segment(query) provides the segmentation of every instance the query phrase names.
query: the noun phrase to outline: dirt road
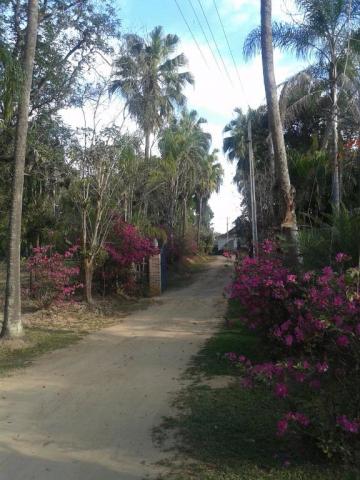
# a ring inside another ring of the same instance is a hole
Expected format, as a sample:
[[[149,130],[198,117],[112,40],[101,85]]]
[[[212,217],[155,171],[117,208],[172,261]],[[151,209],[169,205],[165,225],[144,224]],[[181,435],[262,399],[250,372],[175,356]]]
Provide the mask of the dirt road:
[[[225,268],[225,260],[219,257],[188,287],[167,292],[159,301],[145,311],[131,315],[121,324],[91,335],[81,342],[65,350],[59,350],[41,357],[35,364],[21,373],[0,381],[0,480],[139,480],[159,473],[159,468],[153,464],[165,455],[153,445],[151,434],[153,427],[159,425],[162,417],[171,414],[169,403],[172,394],[182,387],[180,376],[189,361],[216,326],[226,306],[221,292],[229,277],[230,268]]]

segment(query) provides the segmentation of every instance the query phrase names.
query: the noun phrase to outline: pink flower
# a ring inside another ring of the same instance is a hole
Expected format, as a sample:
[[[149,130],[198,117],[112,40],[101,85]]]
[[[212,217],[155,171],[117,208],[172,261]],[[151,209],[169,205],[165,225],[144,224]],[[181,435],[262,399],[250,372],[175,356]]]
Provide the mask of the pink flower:
[[[337,263],[343,263],[350,260],[352,258],[347,255],[347,254],[339,252],[336,256],[335,259]]]
[[[341,347],[345,347],[349,345],[350,343],[350,342],[347,336],[343,335],[339,337],[338,337],[336,341],[337,345]]]
[[[309,426],[310,422],[309,418],[305,415],[301,413],[295,413],[295,419],[301,426],[305,427]]]
[[[314,272],[309,271],[311,272],[306,272],[303,276],[303,280],[306,282],[310,281],[314,274],[312,273]]]
[[[281,383],[279,383],[275,385],[275,395],[279,397],[280,398],[284,398],[288,396],[288,389],[286,385]]]
[[[342,415],[337,418],[337,423],[343,430],[347,432],[356,434],[359,433],[360,422],[358,421],[352,421],[348,419],[346,415]]]
[[[296,283],[297,279],[297,276],[292,274],[291,274],[287,276],[287,281],[290,283]]]
[[[286,335],[284,341],[285,339],[285,344],[290,347],[293,343],[293,336],[291,335]]]
[[[319,373],[326,373],[328,371],[329,367],[329,366],[326,362],[320,363],[322,362],[318,362],[316,365],[316,369],[318,372]]]
[[[295,380],[300,383],[303,383],[304,382],[306,377],[305,378],[305,374],[300,372],[296,372],[294,375]]]
[[[277,422],[277,434],[280,436],[282,436],[287,432],[288,428],[288,422],[286,419],[282,419]]]

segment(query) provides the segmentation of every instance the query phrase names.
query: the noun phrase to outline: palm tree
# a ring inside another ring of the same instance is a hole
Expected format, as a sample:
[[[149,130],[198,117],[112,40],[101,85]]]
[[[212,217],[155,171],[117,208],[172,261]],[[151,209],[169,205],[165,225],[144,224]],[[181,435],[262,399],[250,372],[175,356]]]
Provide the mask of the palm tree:
[[[285,215],[281,225],[289,237],[294,248],[298,252],[298,232],[295,208],[294,195],[294,190],[291,184],[288,167],[284,136],[277,92],[274,67],[273,42],[271,17],[272,15],[272,5],[271,0],[261,0],[261,48],[265,89],[267,101],[269,125],[273,143],[276,167],[285,207]],[[295,261],[297,254],[293,256]]]
[[[240,193],[247,189],[249,172],[249,165],[247,151],[247,134],[248,116],[243,113],[240,108],[235,109],[236,117],[227,124],[224,129],[223,151],[231,161],[237,160],[237,182],[240,188]]]
[[[161,155],[161,159],[155,171],[151,173],[150,182],[151,188],[157,185],[161,185],[165,198],[164,202],[167,213],[166,220],[172,233],[177,225],[184,235],[186,228],[187,212],[190,199],[193,195],[201,172],[202,163],[209,151],[211,136],[202,130],[202,125],[206,120],[199,118],[196,111],[189,111],[183,110],[179,118],[173,118],[168,127],[163,130],[159,142],[159,147]]]
[[[4,313],[4,320],[2,330],[2,336],[11,337],[17,337],[23,334],[21,318],[21,289],[20,266],[21,229],[22,217],[22,207],[25,161],[27,139],[30,96],[32,82],[37,36],[39,8],[38,5],[38,0],[28,0],[28,16],[24,55],[24,62],[23,66],[24,78],[19,100],[17,125],[15,141],[15,149],[14,160],[15,168],[13,180],[12,199],[10,218],[9,243],[9,249]]]
[[[359,27],[360,13],[360,0],[296,0],[296,4],[303,17],[300,23],[277,23],[273,25],[273,42],[276,47],[293,51],[299,57],[314,60],[312,67],[306,69],[306,73],[318,79],[330,102],[328,118],[328,129],[332,143],[331,151],[333,176],[332,184],[332,200],[334,211],[339,212],[341,201],[341,170],[339,162],[338,128],[339,118],[339,98],[347,92],[347,103],[351,103],[355,88],[353,80],[357,73],[356,65],[360,55],[360,31]],[[258,27],[248,37],[244,46],[245,55],[249,57],[253,55],[261,48],[261,31]]]
[[[198,202],[198,215],[197,238],[197,245],[199,248],[203,212],[204,208],[212,193],[219,192],[223,179],[224,172],[222,167],[218,160],[218,150],[214,149],[212,153],[206,155],[201,163],[199,179],[198,179],[196,187],[196,195]]]
[[[194,83],[192,75],[188,72],[183,70],[187,64],[187,60],[184,54],[174,55],[179,45],[179,38],[175,35],[169,34],[164,36],[162,27],[158,26],[150,33],[149,38],[145,39],[133,34],[127,35],[125,39],[124,51],[115,61],[110,89],[110,93],[119,92],[124,97],[129,114],[138,124],[145,134],[145,157],[148,161],[150,157],[150,136],[160,128],[173,112],[176,106],[183,106],[186,100],[183,92],[185,85]]]
[[[274,208],[276,204],[274,194],[274,174],[273,157],[268,147],[269,139],[267,113],[267,107],[261,106],[255,110],[249,110],[245,115],[240,108],[234,111],[238,114],[224,128],[223,150],[231,162],[237,160],[237,166],[234,180],[242,197],[242,205],[245,216],[250,217],[252,209],[251,204],[250,181],[250,169],[248,151],[248,123],[251,119],[255,170],[255,179],[257,195],[256,198],[258,217],[258,223],[263,235],[268,235],[273,228],[274,224],[275,214]]]

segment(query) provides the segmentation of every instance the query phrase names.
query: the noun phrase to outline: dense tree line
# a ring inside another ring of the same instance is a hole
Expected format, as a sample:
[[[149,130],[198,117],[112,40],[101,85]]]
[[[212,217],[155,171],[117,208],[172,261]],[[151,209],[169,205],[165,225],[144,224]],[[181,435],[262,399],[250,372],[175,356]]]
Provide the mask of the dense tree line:
[[[8,260],[12,248],[9,272],[3,335],[21,335],[20,256],[28,257],[36,246],[38,256],[48,251],[40,248],[47,245],[66,255],[72,245],[79,245],[79,250],[71,250],[71,258],[77,251],[85,286],[85,297],[90,304],[93,300],[92,284],[95,272],[105,262],[107,242],[119,220],[135,225],[144,236],[167,242],[171,251],[190,248],[190,244],[205,249],[212,234],[210,223],[212,214],[207,202],[212,192],[219,188],[223,173],[205,126],[205,120],[198,117],[196,112],[187,110],[184,87],[194,81],[191,73],[186,70],[187,60],[178,50],[179,39],[157,27],[145,38],[132,34],[122,36],[120,20],[110,2],[96,2],[92,0],[31,1],[3,0],[0,5],[0,255]],[[123,110],[118,112],[118,121],[101,127],[101,106],[108,101],[109,95],[122,98]],[[85,127],[74,129],[64,123],[62,110],[80,107],[84,112]],[[16,169],[19,134],[23,143],[23,170]],[[17,220],[16,240],[9,235],[8,218]],[[96,70],[100,64],[113,65],[107,78]],[[127,119],[132,119],[139,129],[129,129]],[[29,44],[34,54],[33,60],[28,56]],[[16,191],[16,181],[25,185]],[[10,202],[15,191],[16,202]]]
[[[266,34],[272,36],[272,45],[308,61],[308,66],[278,87],[273,84],[274,100],[268,99],[267,105],[247,113],[237,110],[236,116],[225,128],[224,150],[231,159],[236,159],[238,167],[235,179],[243,196],[244,215],[243,222],[249,221],[251,209],[249,187],[249,172],[247,146],[247,123],[250,118],[253,124],[257,197],[260,237],[265,238],[281,229],[289,216],[285,213],[292,205],[297,209],[292,213],[300,228],[300,243],[305,257],[319,258],[318,265],[330,260],[336,249],[347,250],[357,264],[359,256],[359,236],[357,229],[359,214],[360,185],[359,152],[359,59],[360,2],[297,0],[296,5],[299,11],[298,20],[273,24]],[[249,58],[261,50],[264,58],[264,34],[260,27],[250,33],[244,44],[245,57]],[[280,128],[280,137],[284,138],[287,158],[284,151],[276,148],[274,125]],[[288,166],[289,180],[284,188],[283,165]],[[276,121],[270,114],[274,105],[278,104],[278,113]]]

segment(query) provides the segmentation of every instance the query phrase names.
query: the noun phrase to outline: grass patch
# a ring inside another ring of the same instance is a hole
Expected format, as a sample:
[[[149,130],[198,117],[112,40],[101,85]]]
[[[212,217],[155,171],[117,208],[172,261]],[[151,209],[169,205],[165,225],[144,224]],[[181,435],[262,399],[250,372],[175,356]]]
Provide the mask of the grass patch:
[[[169,468],[171,473],[163,478],[175,480],[326,480],[360,480],[360,472],[333,464],[329,465],[320,455],[318,451],[296,437],[287,436],[283,438],[276,437],[276,422],[281,415],[281,405],[265,387],[252,390],[242,388],[236,378],[238,370],[224,359],[224,353],[231,351],[246,355],[253,360],[262,361],[268,356],[261,348],[255,335],[234,321],[239,312],[236,304],[230,304],[227,314],[231,327],[222,329],[209,340],[192,362],[188,374],[193,381],[179,396],[175,401],[178,412],[177,417],[164,419],[163,430],[176,432],[176,449],[180,454],[180,459],[174,459]],[[227,386],[213,387],[201,381],[205,378],[228,376],[235,377],[234,383]]]
[[[40,355],[57,349],[66,347],[80,340],[83,336],[78,333],[72,331],[60,330],[48,330],[40,328],[25,328],[25,340],[5,340],[0,343],[0,375],[6,374],[15,369],[22,368],[31,364],[32,360]]]

